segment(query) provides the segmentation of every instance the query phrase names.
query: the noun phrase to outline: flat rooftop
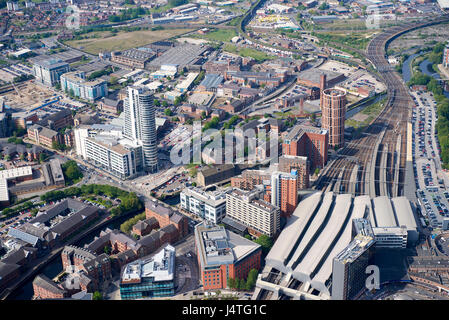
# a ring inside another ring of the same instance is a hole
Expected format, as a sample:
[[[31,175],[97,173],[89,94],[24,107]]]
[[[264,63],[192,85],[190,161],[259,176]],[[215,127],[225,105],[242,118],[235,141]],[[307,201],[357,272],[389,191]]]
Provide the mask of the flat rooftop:
[[[153,278],[153,282],[164,281],[170,281],[174,279],[175,263],[175,248],[170,245],[166,245],[164,248],[152,256],[147,258],[143,258],[127,264],[123,269],[121,277],[121,284],[141,283],[143,278]]]

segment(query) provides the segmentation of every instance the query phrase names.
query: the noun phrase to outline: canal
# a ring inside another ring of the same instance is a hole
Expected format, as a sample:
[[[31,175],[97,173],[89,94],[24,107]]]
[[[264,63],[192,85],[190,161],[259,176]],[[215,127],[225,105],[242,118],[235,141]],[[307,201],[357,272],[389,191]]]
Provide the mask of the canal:
[[[104,226],[99,230],[90,233],[79,241],[74,244],[77,246],[82,247],[86,244],[90,243],[96,235],[97,237],[101,231],[107,228],[114,229],[119,229],[120,225],[125,221],[136,214],[138,213],[124,215],[109,223]],[[34,279],[34,275],[26,283],[11,294],[8,298],[8,300],[31,300],[33,293],[33,288],[32,283]],[[45,267],[38,272],[38,274],[43,274],[51,279],[58,275],[62,270],[62,263],[60,255],[56,255]]]

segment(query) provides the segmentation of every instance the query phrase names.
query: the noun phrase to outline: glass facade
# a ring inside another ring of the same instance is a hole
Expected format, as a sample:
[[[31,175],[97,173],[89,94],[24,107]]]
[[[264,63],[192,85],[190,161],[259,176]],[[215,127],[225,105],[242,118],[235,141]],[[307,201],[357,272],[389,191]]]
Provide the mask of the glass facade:
[[[121,300],[129,300],[145,298],[160,297],[169,297],[174,295],[175,291],[174,281],[162,281],[154,282],[152,277],[147,278],[142,278],[142,281],[139,283],[127,284],[121,283],[120,288]]]

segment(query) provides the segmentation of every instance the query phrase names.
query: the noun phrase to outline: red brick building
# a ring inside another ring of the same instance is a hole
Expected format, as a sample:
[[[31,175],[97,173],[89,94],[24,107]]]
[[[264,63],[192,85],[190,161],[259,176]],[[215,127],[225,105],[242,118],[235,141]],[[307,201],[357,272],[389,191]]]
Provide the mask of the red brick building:
[[[346,108],[346,92],[342,90],[338,89],[327,89],[322,91],[320,103],[322,115],[321,121],[321,125],[323,129],[328,131],[329,137],[329,145],[333,147],[339,147],[344,145],[344,128]]]
[[[57,284],[43,274],[39,274],[33,281],[33,285],[34,297],[36,299],[62,299],[68,297],[68,293],[62,286]]]
[[[62,262],[64,271],[68,266],[76,266],[79,270],[83,270],[87,275],[93,279],[96,289],[100,286],[102,282],[112,277],[111,270],[111,263],[109,258],[105,253],[98,255],[87,249],[81,248],[74,246],[66,246],[63,250],[61,254]]]
[[[282,155],[299,156],[306,156],[310,164],[311,170],[317,168],[323,168],[327,162],[328,149],[329,143],[328,132],[319,128],[301,125],[297,125],[292,129],[284,140],[282,147]]]
[[[154,201],[147,201],[145,205],[146,219],[149,219],[153,217],[158,221],[160,228],[162,228],[168,225],[173,224],[179,232],[179,237],[180,239],[184,237],[188,234],[188,222],[186,217],[174,211],[170,208],[164,206]]]
[[[195,227],[195,244],[202,283],[204,290],[223,289],[228,287],[227,278],[238,279],[246,279],[250,270],[255,269],[259,270],[261,265],[261,246],[232,232],[226,230],[222,227],[218,226],[211,226],[201,223]]]

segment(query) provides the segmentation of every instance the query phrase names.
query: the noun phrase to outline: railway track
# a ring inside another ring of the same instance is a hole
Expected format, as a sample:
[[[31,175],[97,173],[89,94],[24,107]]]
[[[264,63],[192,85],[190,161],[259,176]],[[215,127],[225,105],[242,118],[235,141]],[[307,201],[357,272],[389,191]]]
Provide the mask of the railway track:
[[[444,15],[435,19],[407,26],[397,26],[377,35],[368,45],[365,55],[378,72],[379,76],[387,86],[387,94],[385,106],[379,115],[367,128],[362,136],[350,141],[338,153],[337,159],[323,173],[315,185],[315,189],[345,193],[350,192],[356,195],[368,194],[373,197],[383,195],[391,197],[404,195],[404,189],[407,142],[407,125],[413,103],[405,84],[397,72],[391,67],[386,58],[386,49],[389,43],[399,36],[407,32],[428,26],[449,21],[449,15]],[[358,166],[357,178],[354,180],[354,166]]]

